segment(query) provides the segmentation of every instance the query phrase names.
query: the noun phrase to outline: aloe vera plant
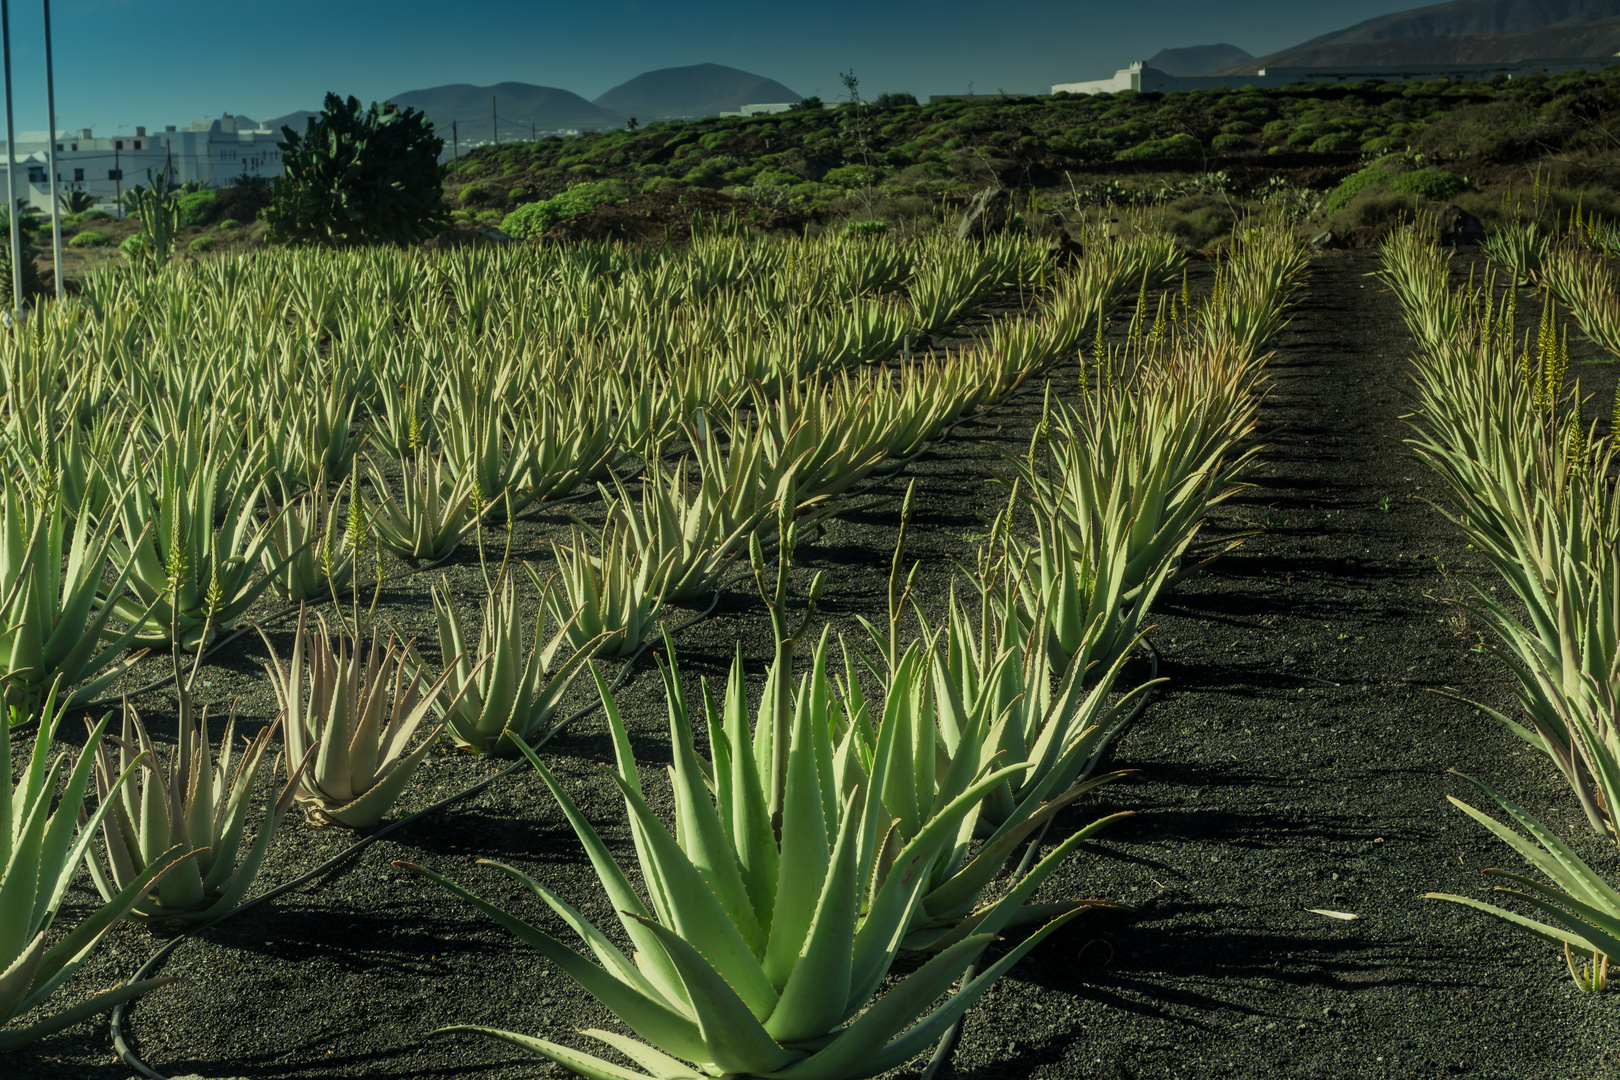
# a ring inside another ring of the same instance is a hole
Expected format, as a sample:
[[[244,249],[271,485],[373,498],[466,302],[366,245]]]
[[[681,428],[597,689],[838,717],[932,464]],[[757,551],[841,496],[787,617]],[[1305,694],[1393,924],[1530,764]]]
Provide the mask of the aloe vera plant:
[[[1605,988],[1609,963],[1620,956],[1620,894],[1545,826],[1508,797],[1476,778],[1457,774],[1499,805],[1529,837],[1457,798],[1448,796],[1450,802],[1510,846],[1514,851],[1552,881],[1551,885],[1505,869],[1486,869],[1484,874],[1504,879],[1519,887],[1497,886],[1495,890],[1518,900],[1548,921],[1544,922],[1475,898],[1435,892],[1425,893],[1426,898],[1439,899],[1477,909],[1536,937],[1562,947],[1571,976],[1584,990],[1595,991]],[[1574,949],[1592,956],[1590,965],[1579,964],[1574,955]]]
[[[736,501],[735,489],[705,482],[691,492],[685,460],[669,475],[654,461],[643,481],[639,513],[620,479],[614,477],[616,500],[603,485],[598,485],[608,510],[609,527],[625,531],[629,545],[664,568],[652,584],[654,590],[663,601],[685,601],[714,592],[733,563],[732,554],[744,541],[759,515],[749,514],[741,523],[728,525],[725,509]],[[592,529],[600,543],[602,534]]]
[[[357,536],[346,535],[360,505],[351,498],[344,513],[340,513],[346,486],[352,482],[353,476],[342,481],[328,501],[315,489],[286,504],[274,517],[270,529],[270,543],[260,553],[261,566],[271,577],[272,590],[283,599],[296,603],[335,597],[350,585],[354,575]]]
[[[166,768],[160,764],[151,739],[137,712],[126,702],[116,770],[103,740],[93,741],[98,804],[112,807],[99,826],[105,850],[93,849],[85,859],[97,888],[109,902],[146,877],[162,853],[176,847],[189,853],[163,875],[155,889],[143,888],[129,910],[136,919],[179,929],[208,922],[231,910],[244,898],[264,860],[280,820],[294,800],[310,755],[288,764],[289,778],[278,794],[268,800],[251,847],[241,850],[254,786],[278,723],[267,725],[244,748],[234,770],[232,766],[235,732],[234,711],[216,755],[209,752],[206,707],[198,711],[183,680],[177,680],[179,739]],[[138,762],[140,767],[132,784],[118,779]]]
[[[0,678],[7,704],[26,710],[37,704],[58,680],[71,689],[65,704],[91,700],[144,655],[145,650],[124,656],[140,628],[138,621],[122,631],[109,631],[108,623],[114,609],[100,594],[116,595],[124,589],[132,570],[130,562],[111,566],[114,522],[92,525],[89,515],[79,514],[73,520],[70,536],[60,493],[42,508],[23,498],[8,477],[0,510],[0,582],[6,583],[0,602]],[[102,580],[108,569],[115,573],[110,585]]]
[[[569,640],[574,619],[562,619],[555,634],[546,639],[546,616],[561,607],[553,579],[542,580],[525,565],[540,594],[527,658],[524,654],[524,622],[517,609],[515,575],[508,569],[497,593],[491,592],[485,601],[478,647],[474,652],[446,580],[431,591],[441,652],[446,666],[441,695],[436,704],[455,743],[476,751],[516,757],[518,743],[531,743],[549,723],[586,662],[612,635],[605,633],[576,642]],[[556,657],[566,645],[570,654],[559,664]]]
[[[44,702],[31,759],[16,785],[0,785],[0,1025],[6,1025],[43,1004],[85,961],[100,942],[154,884],[160,882],[187,850],[179,844],[160,851],[155,845],[142,872],[135,874],[97,911],[54,942],[48,939],[66,892],[99,827],[115,803],[104,797],[88,816],[83,810],[99,745],[110,720],[110,714],[94,726],[57,799],[68,761],[65,755],[50,763],[49,750],[63,715],[52,692]],[[124,984],[27,1026],[0,1028],[0,1051],[9,1051],[95,1015],[174,980],[166,977]],[[144,763],[138,754],[105,788],[115,797]],[[11,731],[0,723],[0,755],[11,761]]]
[[[127,590],[104,589],[114,617],[136,628],[135,643],[158,648],[175,644],[188,651],[199,649],[242,616],[280,573],[282,559],[263,577],[253,573],[261,552],[271,543],[272,528],[259,523],[256,513],[262,483],[249,490],[235,489],[220,503],[222,473],[209,461],[189,469],[180,454],[164,453],[156,472],[153,491],[143,482],[131,483],[114,508],[121,528],[112,546],[114,562],[128,564]]]
[[[622,1020],[643,1042],[605,1031],[586,1031],[644,1069],[632,1071],[551,1041],[486,1027],[456,1026],[441,1031],[483,1033],[523,1047],[589,1078],[771,1077],[786,1080],[842,1080],[876,1075],[910,1058],[936,1038],[1020,957],[1078,912],[1073,910],[1039,928],[930,1012],[930,1006],[978,958],[1024,897],[1016,890],[982,916],[974,934],[962,937],[873,1003],[918,907],[929,875],[974,805],[1013,769],[989,772],[942,809],[917,836],[880,860],[882,803],[861,786],[844,794],[820,768],[810,712],[800,709],[783,756],[780,809],[770,814],[772,773],[759,770],[744,716],[710,714],[711,734],[725,738],[714,764],[715,796],[695,753],[677,667],[663,668],[670,710],[680,829],[673,835],[647,806],[627,735],[606,687],[599,682],[618,754],[612,777],[624,797],[652,904],[645,904],[588,821],[533,752],[522,747],[577,832],[635,949],[633,959],[538,881],[509,866],[488,862],[524,885],[566,921],[597,961],[425,867],[401,863],[477,906],[545,955]],[[1063,845],[1043,862],[1055,864],[1071,847]]]
[[[400,493],[396,496],[380,469],[371,462],[371,479],[381,501],[376,505],[365,505],[379,545],[412,562],[435,562],[448,557],[477,522],[472,511],[474,477],[470,472],[452,480],[442,458],[421,450],[413,458],[401,460],[402,479]]]
[[[333,636],[320,616],[315,627],[307,626],[307,606],[301,605],[291,656],[286,668],[266,637],[272,663],[264,666],[280,701],[282,729],[289,761],[313,760],[299,780],[295,796],[312,822],[362,828],[376,824],[392,807],[431,748],[444,724],[432,727],[414,749],[406,750],[433,708],[449,672],[423,690],[421,666],[407,663],[407,651],[392,639],[380,650],[375,632],[366,655],[343,633]],[[460,703],[460,693],[449,702],[452,709]]]
[[[597,656],[626,655],[636,650],[650,633],[664,603],[656,586],[673,565],[678,552],[672,550],[659,559],[655,552],[638,549],[626,528],[608,529],[599,542],[600,555],[592,555],[585,534],[576,527],[567,546],[553,543],[560,588],[547,592],[545,604],[572,644],[579,650],[594,642]]]

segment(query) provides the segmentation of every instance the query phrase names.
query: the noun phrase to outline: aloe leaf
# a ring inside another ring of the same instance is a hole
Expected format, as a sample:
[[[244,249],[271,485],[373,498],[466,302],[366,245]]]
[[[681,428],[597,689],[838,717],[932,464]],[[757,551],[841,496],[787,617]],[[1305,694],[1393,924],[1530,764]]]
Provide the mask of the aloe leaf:
[[[760,926],[732,848],[709,793],[693,747],[693,734],[683,695],[679,693],[680,671],[666,630],[665,643],[669,653],[669,665],[658,664],[666,687],[674,767],[673,788],[679,825],[680,845],[756,958],[764,956],[766,937]]]
[[[571,1049],[549,1041],[504,1030],[474,1025],[456,1025],[437,1029],[431,1034],[472,1033],[485,1035],[511,1044],[546,1058],[589,1080],[656,1080],[651,1074],[630,1070],[585,1053]]]
[[[772,1039],[750,1006],[700,951],[674,931],[648,920],[642,922],[657,936],[677,967],[691,997],[707,1052],[707,1059],[725,1072],[750,1073],[769,1073],[791,1064],[801,1056],[785,1049]]]
[[[766,1029],[777,1041],[790,1042],[819,1038],[838,1027],[849,994],[859,888],[856,860],[861,815],[855,811],[865,792],[858,789],[845,800],[840,815],[841,826],[805,944],[782,991],[780,1002],[766,1024]]]
[[[478,908],[557,966],[642,1038],[696,1058],[704,1053],[704,1044],[698,1025],[673,1010],[665,1003],[622,981],[549,935],[477,896],[449,879],[417,864],[398,862],[399,866],[425,877]]]
[[[801,686],[800,699],[803,706],[795,708],[781,820],[781,862],[776,904],[763,969],[773,989],[784,987],[804,946],[828,870],[829,851],[817,765],[811,742],[809,713],[806,689]]]
[[[0,1030],[0,1052],[12,1051],[48,1035],[56,1033],[93,1016],[109,1011],[122,1003],[178,980],[170,975],[122,985],[100,994],[26,1028]]]
[[[647,916],[649,912],[600,837],[532,749],[520,743],[519,748],[537,771],[575,831],[611,904],[642,959],[654,971],[656,984],[672,993],[684,1005],[689,1007],[678,973],[655,937],[644,929],[637,916]]]
[[[1569,944],[1577,948],[1589,951],[1597,951],[1591,942],[1578,933],[1559,930],[1507,909],[1473,898],[1438,892],[1424,893],[1424,898],[1445,900],[1482,911],[1510,924],[1514,925],[1554,945]]]
[[[706,1075],[687,1064],[646,1045],[612,1032],[600,1029],[584,1029],[581,1033],[608,1044],[661,1080],[708,1080]]]

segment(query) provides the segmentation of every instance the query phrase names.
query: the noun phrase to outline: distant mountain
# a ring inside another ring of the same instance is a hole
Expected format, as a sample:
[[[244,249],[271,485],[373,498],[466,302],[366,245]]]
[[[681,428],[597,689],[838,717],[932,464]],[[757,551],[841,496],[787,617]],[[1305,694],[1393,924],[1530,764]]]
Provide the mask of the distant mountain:
[[[291,113],[264,121],[263,126],[280,135],[282,127],[290,127],[297,133],[301,135],[305,132],[307,120],[319,116],[318,112],[307,110],[299,110]]]
[[[656,70],[642,74],[605,92],[593,102],[598,107],[643,120],[671,117],[715,115],[722,111],[733,111],[749,103],[798,102],[802,96],[774,80],[729,67],[708,63]]]
[[[1161,50],[1146,62],[1147,66],[1177,77],[1195,76],[1254,60],[1253,56],[1242,49],[1229,44],[1222,43]]]
[[[1222,73],[1248,74],[1262,67],[1487,63],[1542,57],[1607,56],[1620,50],[1620,0],[1454,0],[1444,3],[1381,16],[1254,60],[1230,65]]]
[[[500,140],[529,139],[531,131],[566,129],[599,129],[617,127],[623,120],[618,114],[595,105],[570,91],[515,82],[505,82],[487,87],[459,84],[403,92],[388,99],[398,105],[424,111],[449,146],[454,121],[461,144],[490,140],[494,132],[493,119],[498,115]]]

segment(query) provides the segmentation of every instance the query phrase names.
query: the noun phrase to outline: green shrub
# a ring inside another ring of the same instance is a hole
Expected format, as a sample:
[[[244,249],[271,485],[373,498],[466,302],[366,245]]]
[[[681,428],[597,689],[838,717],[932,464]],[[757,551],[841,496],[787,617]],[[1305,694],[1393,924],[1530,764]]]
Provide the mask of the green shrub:
[[[1365,153],[1370,154],[1382,155],[1401,150],[1405,145],[1404,141],[1398,138],[1386,135],[1368,139],[1360,145],[1360,150]]]
[[[119,252],[127,259],[133,262],[142,259],[151,248],[149,238],[144,234],[137,233],[125,239],[119,246]]]
[[[74,227],[98,221],[113,219],[113,215],[106,211],[98,209],[92,209],[80,213],[67,216],[63,218],[63,224],[70,227]]]
[[[1325,134],[1320,128],[1313,125],[1307,125],[1295,129],[1286,139],[1286,143],[1291,146],[1302,146],[1307,147],[1315,142]]]
[[[581,183],[573,186],[553,198],[521,206],[504,216],[498,227],[515,239],[536,239],[562,219],[586,212],[602,204],[622,201],[623,193],[619,186],[607,183]]]
[[[1215,136],[1211,141],[1212,150],[1223,153],[1239,152],[1248,148],[1249,144],[1247,139],[1241,134],[1224,132]]]
[[[228,218],[218,223],[217,228],[221,230],[234,230],[241,228],[241,223],[237,220],[233,218]]]
[[[218,245],[215,237],[206,234],[194,237],[188,244],[188,249],[195,253],[204,253],[212,250]]]
[[[357,98],[328,93],[320,116],[310,121],[303,136],[293,131],[282,144],[285,175],[274,180],[272,202],[262,213],[270,240],[286,243],[310,243],[334,246],[377,243],[410,244],[432,237],[447,224],[448,210],[441,197],[445,170],[439,159],[444,144],[424,114],[386,102],[363,108]]]
[[[530,199],[533,193],[529,187],[520,185],[511,188],[508,192],[508,198],[514,202],[520,204],[526,200]]]
[[[180,196],[177,201],[179,222],[184,227],[199,227],[207,224],[217,210],[218,196],[213,190],[203,190]]]
[[[1347,132],[1325,134],[1312,142],[1308,148],[1310,152],[1322,153],[1327,152],[1338,152],[1357,149],[1358,143],[1356,136]]]
[[[104,247],[110,244],[110,239],[106,234],[94,229],[85,229],[68,240],[68,246],[78,248]]]
[[[461,190],[458,197],[462,206],[469,207],[487,204],[498,200],[500,193],[497,187],[489,183],[475,181],[464,186]]]
[[[822,178],[822,182],[848,188],[870,186],[879,183],[884,177],[883,170],[859,164],[849,164],[829,170]]]
[[[1389,186],[1392,191],[1415,194],[1431,200],[1446,200],[1466,189],[1469,185],[1465,179],[1439,167],[1428,167],[1395,177]]]
[[[1369,168],[1354,173],[1342,180],[1328,197],[1325,211],[1330,215],[1334,215],[1351,201],[1366,191],[1388,188],[1392,178],[1390,174],[1381,170]]]
[[[496,209],[490,209],[477,212],[475,215],[474,220],[482,224],[486,224],[498,226],[503,222],[506,215],[503,211]]]
[[[1181,158],[1200,155],[1201,146],[1193,136],[1185,133],[1179,133],[1168,138],[1149,140],[1119,152],[1115,156],[1116,160],[1145,160],[1159,158]]]

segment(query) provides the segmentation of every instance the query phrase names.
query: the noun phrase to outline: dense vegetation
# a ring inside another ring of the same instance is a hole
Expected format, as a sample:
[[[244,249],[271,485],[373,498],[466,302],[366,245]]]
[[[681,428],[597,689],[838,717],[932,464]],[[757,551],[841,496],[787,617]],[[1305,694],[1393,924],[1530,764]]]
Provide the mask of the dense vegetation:
[[[516,208],[553,198],[582,184],[618,197],[672,188],[712,188],[770,210],[791,205],[872,212],[893,220],[932,215],[941,200],[953,201],[993,180],[1014,187],[1071,192],[1085,202],[1171,201],[1186,194],[1185,184],[1151,183],[1132,173],[1224,171],[1233,181],[1286,172],[1325,192],[1367,159],[1399,155],[1379,170],[1388,173],[1443,168],[1470,182],[1439,181],[1448,194],[1493,179],[1502,168],[1559,154],[1572,187],[1589,186],[1582,165],[1601,166],[1616,150],[1606,122],[1620,113],[1620,67],[1601,73],[1475,82],[1374,82],[1161,93],[1137,93],[884,105],[865,103],[763,116],[704,119],[482,148],[451,165],[446,187],[454,218],[498,225]],[[1085,182],[1099,175],[1120,178],[1100,185]]]

